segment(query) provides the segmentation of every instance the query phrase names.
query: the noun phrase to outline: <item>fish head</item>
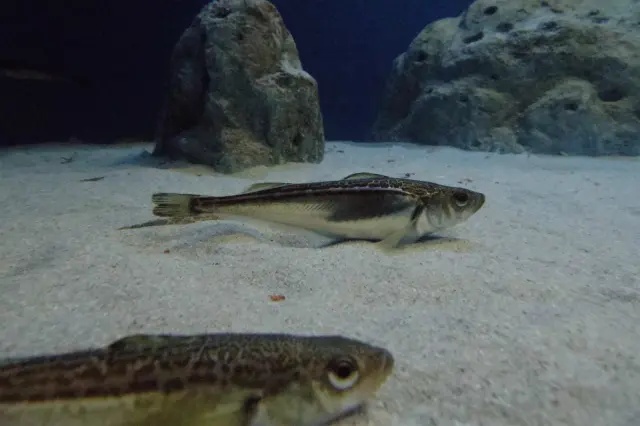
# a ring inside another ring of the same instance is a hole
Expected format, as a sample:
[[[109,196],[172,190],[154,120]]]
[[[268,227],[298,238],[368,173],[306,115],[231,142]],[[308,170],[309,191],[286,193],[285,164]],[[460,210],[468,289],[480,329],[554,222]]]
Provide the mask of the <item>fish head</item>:
[[[457,187],[439,186],[422,199],[428,221],[436,229],[443,229],[452,227],[465,221],[479,210],[485,204],[485,194],[465,188]]]
[[[362,411],[365,407],[368,400],[373,397],[392,372],[394,365],[394,358],[388,350],[339,336],[318,336],[301,343],[298,354],[301,367],[296,374],[299,380],[291,381],[287,388],[271,397],[264,398],[261,402],[262,418],[265,424],[272,426],[316,426],[328,424],[340,418]]]

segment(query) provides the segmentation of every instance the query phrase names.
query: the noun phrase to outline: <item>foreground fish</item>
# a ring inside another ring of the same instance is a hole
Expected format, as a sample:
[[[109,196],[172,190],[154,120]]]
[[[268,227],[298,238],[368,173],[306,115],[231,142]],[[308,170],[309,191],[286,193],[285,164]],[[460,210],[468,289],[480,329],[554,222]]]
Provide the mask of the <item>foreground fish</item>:
[[[422,236],[451,227],[465,221],[482,207],[485,201],[484,194],[463,188],[369,173],[355,173],[341,180],[298,184],[288,183],[260,183],[250,186],[243,194],[228,196],[211,196],[171,193],[157,193],[152,196],[154,215],[171,218],[163,223],[154,221],[119,229],[128,229],[165,224],[180,224],[231,217],[246,217],[300,228],[339,239],[379,240],[384,247],[392,248],[419,240]]]
[[[135,335],[123,338],[104,348],[12,361],[0,366],[0,426],[163,426],[320,426],[363,407],[393,371],[394,359],[387,350],[339,336],[301,336],[277,334],[211,334],[190,336],[168,335]]]

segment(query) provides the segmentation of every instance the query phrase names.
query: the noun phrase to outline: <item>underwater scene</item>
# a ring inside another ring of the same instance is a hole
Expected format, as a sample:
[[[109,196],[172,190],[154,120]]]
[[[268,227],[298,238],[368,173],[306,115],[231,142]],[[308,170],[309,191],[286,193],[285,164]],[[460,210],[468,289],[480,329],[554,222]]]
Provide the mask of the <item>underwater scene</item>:
[[[0,426],[640,426],[640,3],[634,0],[584,0],[368,1],[217,0],[147,3],[155,19],[141,20],[142,7],[73,2],[64,10],[51,4],[11,6],[0,33],[25,55],[0,60],[0,295]]]

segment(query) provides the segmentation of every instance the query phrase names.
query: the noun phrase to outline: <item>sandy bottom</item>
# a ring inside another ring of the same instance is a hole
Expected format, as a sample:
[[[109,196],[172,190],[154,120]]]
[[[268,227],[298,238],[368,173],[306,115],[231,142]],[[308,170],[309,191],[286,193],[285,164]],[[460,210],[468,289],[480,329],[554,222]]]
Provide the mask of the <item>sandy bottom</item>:
[[[216,175],[203,168],[171,166],[153,167],[140,155],[141,145],[117,148],[68,147],[13,150],[0,154],[0,357],[62,351],[107,343],[125,334],[141,332],[253,332],[340,333],[385,346],[396,355],[397,369],[371,406],[368,422],[372,425],[567,425],[637,426],[640,419],[640,161],[632,160],[498,155],[396,145],[329,143],[323,164],[254,169],[237,176]],[[315,237],[253,223],[219,222],[119,231],[115,228],[151,220],[150,194],[156,191],[231,194],[258,180],[293,181],[332,180],[360,170],[466,186],[487,194],[486,206],[466,223],[443,235],[446,239],[421,244],[396,255],[384,254],[371,243],[357,242],[317,249]],[[287,300],[273,303],[269,296],[282,294]]]

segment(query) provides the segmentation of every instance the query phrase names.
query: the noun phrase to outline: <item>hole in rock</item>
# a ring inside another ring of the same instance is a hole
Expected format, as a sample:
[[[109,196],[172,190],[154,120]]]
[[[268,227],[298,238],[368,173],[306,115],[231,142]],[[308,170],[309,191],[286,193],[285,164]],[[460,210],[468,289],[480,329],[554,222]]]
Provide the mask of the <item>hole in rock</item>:
[[[551,31],[555,30],[559,28],[559,25],[554,21],[549,21],[540,24],[539,29],[545,31]]]
[[[215,16],[219,18],[224,18],[231,14],[231,9],[225,7],[221,7],[216,11]]]
[[[587,15],[591,20],[593,22],[598,24],[602,24],[608,22],[609,18],[606,17],[601,14],[600,10],[596,9],[590,11]]]
[[[290,87],[293,85],[294,81],[293,77],[289,74],[285,73],[280,73],[278,76],[277,81],[278,85],[282,86],[283,87]]]
[[[301,132],[297,132],[292,141],[292,146],[296,147],[300,147],[300,146],[302,143],[302,135],[299,133]]]
[[[492,15],[496,13],[498,9],[497,6],[489,6],[484,9],[483,13],[488,16]]]
[[[578,103],[576,102],[571,101],[566,103],[565,102],[564,108],[565,110],[572,111],[576,111],[578,108]]]
[[[415,61],[418,62],[423,62],[428,59],[428,55],[427,53],[423,51],[419,51],[416,55]]]
[[[496,30],[501,33],[506,33],[512,30],[514,26],[512,23],[508,22],[501,22],[496,26]]]
[[[608,89],[599,91],[598,94],[599,99],[604,102],[617,102],[621,100],[625,97],[624,93],[620,90],[616,88],[611,88],[613,89]]]
[[[483,32],[479,32],[475,34],[464,38],[463,41],[466,44],[470,44],[478,41],[482,39],[484,36]]]

